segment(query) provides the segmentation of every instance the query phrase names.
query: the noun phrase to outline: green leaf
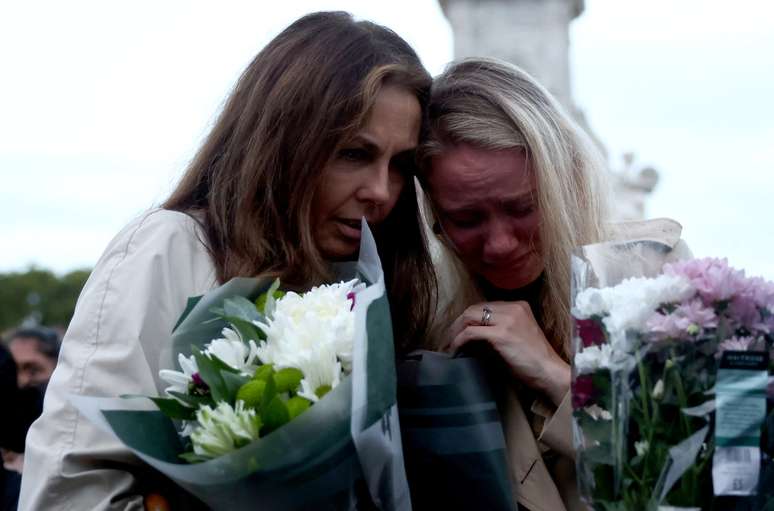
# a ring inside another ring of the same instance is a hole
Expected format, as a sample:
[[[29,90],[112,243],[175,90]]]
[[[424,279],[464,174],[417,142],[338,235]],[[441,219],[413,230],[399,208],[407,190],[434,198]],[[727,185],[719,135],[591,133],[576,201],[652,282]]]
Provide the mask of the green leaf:
[[[316,395],[321,399],[333,388],[329,385],[320,385],[315,391],[315,395]]]
[[[266,381],[269,376],[273,376],[274,374],[273,364],[265,364],[260,366],[259,366],[255,373],[253,377],[254,380],[261,380]]]
[[[239,372],[237,369],[232,367],[220,359],[216,355],[212,354],[206,355],[209,357],[213,364],[216,369],[227,372],[238,374]]]
[[[184,402],[193,408],[197,408],[201,406],[206,405],[215,406],[211,396],[194,396],[174,391],[169,391],[169,394],[175,397]]]
[[[166,416],[172,419],[185,420],[194,420],[196,410],[185,406],[175,399],[173,398],[169,398],[151,397],[150,399],[156,404],[161,412]]]
[[[223,378],[229,398],[228,400],[230,404],[234,405],[240,388],[250,380],[246,377],[238,373],[234,373],[225,371],[221,371],[221,377]]]
[[[261,409],[265,410],[269,404],[274,398],[278,396],[276,385],[275,381],[272,375],[268,375],[266,379],[266,384],[261,402]]]
[[[241,296],[235,296],[224,301],[224,310],[226,316],[239,318],[245,321],[250,322],[263,319],[262,315],[261,315],[253,302]]]
[[[246,344],[250,339],[257,342],[266,338],[265,334],[251,322],[245,320],[241,318],[233,316],[224,316],[223,319],[229,322],[232,327],[238,332],[242,339]]]
[[[262,407],[261,417],[266,433],[273,431],[290,421],[290,416],[288,408],[284,401],[276,394],[268,403],[265,407]]]
[[[216,361],[217,358],[212,359],[198,350],[194,348],[193,353],[198,366],[200,376],[210,389],[212,397],[216,402],[223,401],[228,401],[228,390],[221,375],[221,368]],[[224,364],[221,360],[220,364]]]
[[[275,382],[277,387],[277,392],[281,393],[286,392],[296,392],[304,375],[298,368],[285,368],[276,372],[274,375]]]
[[[311,401],[299,396],[295,396],[290,398],[286,403],[289,413],[290,420],[292,420],[305,411],[311,406]]]
[[[255,409],[259,409],[263,398],[266,387],[266,382],[258,380],[250,380],[241,386],[236,393],[236,400],[240,400],[244,402],[246,407]]]
[[[267,291],[263,293],[256,299],[255,303],[256,309],[266,316],[271,316],[273,313],[276,305],[276,301],[286,294],[285,292],[279,290],[280,280],[276,278]]]

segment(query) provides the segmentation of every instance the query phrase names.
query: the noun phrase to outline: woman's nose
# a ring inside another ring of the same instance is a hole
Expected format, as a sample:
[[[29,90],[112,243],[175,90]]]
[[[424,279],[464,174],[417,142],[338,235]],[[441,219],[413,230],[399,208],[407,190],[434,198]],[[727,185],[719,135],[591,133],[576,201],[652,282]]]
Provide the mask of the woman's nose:
[[[359,198],[364,201],[372,202],[377,204],[381,204],[389,201],[390,197],[390,179],[389,162],[378,162],[374,164],[371,172],[366,173],[364,181],[359,190]]]
[[[519,244],[519,240],[514,231],[508,224],[508,222],[493,220],[487,224],[487,230],[483,250],[483,256],[486,263],[496,263],[511,259],[514,255],[513,253],[517,248]]]

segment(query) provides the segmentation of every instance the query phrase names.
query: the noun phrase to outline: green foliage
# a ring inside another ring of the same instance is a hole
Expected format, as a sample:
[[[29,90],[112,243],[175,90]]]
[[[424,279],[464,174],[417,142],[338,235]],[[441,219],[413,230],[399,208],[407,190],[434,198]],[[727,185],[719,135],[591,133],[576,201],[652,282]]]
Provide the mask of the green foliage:
[[[50,271],[33,267],[25,272],[0,273],[0,331],[5,331],[18,327],[26,318],[33,317],[43,325],[66,328],[72,316],[77,299],[90,273],[90,270],[76,270],[59,277]]]
[[[293,368],[285,368],[278,371],[273,375],[277,386],[277,391],[281,393],[284,392],[296,392],[304,375],[299,369]]]

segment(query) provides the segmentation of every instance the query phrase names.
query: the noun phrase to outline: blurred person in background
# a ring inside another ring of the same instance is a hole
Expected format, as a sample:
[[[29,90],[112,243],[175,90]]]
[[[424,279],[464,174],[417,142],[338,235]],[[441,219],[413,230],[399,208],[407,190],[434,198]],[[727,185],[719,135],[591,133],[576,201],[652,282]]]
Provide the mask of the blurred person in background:
[[[52,329],[40,327],[22,328],[17,330],[9,337],[7,345],[17,366],[17,373],[18,387],[23,388],[34,386],[44,390],[56,365],[59,352],[59,335]]]
[[[24,444],[27,431],[32,422],[39,416],[42,408],[42,393],[38,387],[19,388],[17,384],[17,368],[11,353],[4,345],[0,344],[0,397],[2,409],[10,411],[0,423],[0,449],[2,453],[4,462],[0,469],[0,511],[16,510],[19,495],[23,458]]]
[[[29,426],[41,414],[43,397],[49,379],[56,365],[59,351],[59,335],[52,329],[43,327],[19,328],[11,334],[3,347],[1,375],[3,383],[2,398],[5,409],[13,410],[12,419],[4,424],[0,438],[4,469],[21,473],[23,465],[24,442]]]

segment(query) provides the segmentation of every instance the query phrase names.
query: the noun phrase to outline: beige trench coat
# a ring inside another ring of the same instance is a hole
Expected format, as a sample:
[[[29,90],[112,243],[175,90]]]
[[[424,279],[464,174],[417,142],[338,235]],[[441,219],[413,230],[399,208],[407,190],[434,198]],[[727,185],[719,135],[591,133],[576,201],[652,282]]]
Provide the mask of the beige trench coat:
[[[63,341],[58,364],[47,389],[43,412],[28,433],[19,510],[64,510],[143,509],[140,482],[149,472],[119,441],[97,429],[74,409],[67,398],[70,394],[113,397],[122,394],[157,395],[162,388],[158,380],[160,359],[176,320],[183,311],[188,297],[202,294],[216,285],[215,271],[208,254],[198,237],[196,221],[184,214],[162,210],[154,210],[133,221],[113,239],[94,269],[79,298],[73,319]]]

